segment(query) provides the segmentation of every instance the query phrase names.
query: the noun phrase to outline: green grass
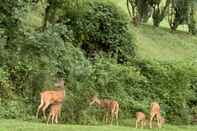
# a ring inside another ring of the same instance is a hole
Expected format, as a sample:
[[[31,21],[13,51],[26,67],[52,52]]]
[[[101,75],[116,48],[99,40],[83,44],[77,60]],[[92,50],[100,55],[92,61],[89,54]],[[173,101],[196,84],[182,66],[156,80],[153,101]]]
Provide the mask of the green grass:
[[[177,62],[196,61],[197,57],[197,37],[182,31],[179,31],[172,33],[167,29],[165,28],[156,28],[152,26],[148,25],[141,25],[140,27],[133,29],[136,35],[137,39],[136,45],[137,47],[137,57],[141,59],[152,60],[164,61],[171,62]]]
[[[130,28],[137,38],[136,44],[137,48],[136,52],[137,52],[137,59],[153,60],[164,61],[169,63],[174,62],[193,62],[197,63],[197,36],[192,36],[191,34],[187,33],[188,31],[187,27],[188,26],[184,25],[179,26],[178,31],[171,33],[169,27],[168,23],[167,18],[163,21],[162,21],[159,28],[155,28],[152,24],[152,20],[150,18],[149,22],[136,28],[131,25]],[[127,8],[126,5],[126,0],[125,1],[113,0],[109,0],[111,1],[121,8],[128,14]],[[197,18],[197,12],[196,14],[196,20]]]
[[[47,125],[43,123],[38,123],[28,122],[17,120],[6,120],[2,119],[1,121],[0,119],[0,131],[142,131],[142,129],[136,129],[133,127],[114,126],[109,125],[101,126],[92,126],[74,125],[57,124],[55,125]],[[158,131],[195,131],[197,130],[197,126],[176,126],[166,125],[161,129]],[[144,128],[143,131],[157,131],[159,130],[155,128],[153,129]]]

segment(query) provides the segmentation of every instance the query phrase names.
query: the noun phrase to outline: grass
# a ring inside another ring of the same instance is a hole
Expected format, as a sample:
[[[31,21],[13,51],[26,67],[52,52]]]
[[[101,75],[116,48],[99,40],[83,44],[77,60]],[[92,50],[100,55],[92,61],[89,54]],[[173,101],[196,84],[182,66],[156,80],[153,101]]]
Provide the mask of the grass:
[[[190,62],[197,63],[197,37],[190,34],[189,34],[187,30],[188,30],[186,25],[183,25],[179,26],[178,31],[171,33],[169,27],[168,21],[166,20],[167,18],[163,21],[162,21],[159,28],[155,28],[152,24],[152,20],[150,19],[146,24],[138,26],[137,28],[132,25],[130,27],[133,33],[137,38],[136,45],[137,49],[136,50],[138,59],[153,60],[164,61],[169,63],[174,62]],[[114,2],[117,6],[121,8],[128,14],[127,8],[126,5],[126,0],[125,1],[113,0],[109,0],[113,2]],[[196,14],[196,20],[197,18],[197,12]]]
[[[101,126],[92,126],[74,125],[67,125],[63,124],[53,125],[47,125],[43,123],[29,122],[22,121],[18,120],[9,120],[1,119],[0,122],[0,131],[141,131],[143,130],[141,129],[137,129],[133,127],[113,126],[109,125]],[[165,125],[161,130],[160,128],[159,131],[195,131],[197,130],[197,126],[179,126]],[[142,131],[158,131],[158,130],[157,128],[151,129],[146,128]]]
[[[137,57],[143,59],[150,60],[154,60],[172,62],[187,62],[196,61],[197,55],[197,37],[189,34],[185,32],[179,31],[172,33],[167,29],[165,28],[156,28],[152,26],[148,25],[143,25],[139,27],[134,29],[137,39],[136,46],[137,44]]]

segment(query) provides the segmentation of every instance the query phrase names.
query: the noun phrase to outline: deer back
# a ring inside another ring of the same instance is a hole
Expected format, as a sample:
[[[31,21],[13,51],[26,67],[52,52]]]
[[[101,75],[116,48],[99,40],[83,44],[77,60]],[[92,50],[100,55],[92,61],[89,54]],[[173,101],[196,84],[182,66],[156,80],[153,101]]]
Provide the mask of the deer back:
[[[62,105],[58,103],[59,104],[55,104],[51,105],[50,110],[50,114],[56,116],[54,115],[58,115],[61,111],[61,107]]]
[[[64,90],[60,90],[56,91],[45,91],[41,93],[41,98],[42,98],[44,102],[52,103],[59,102],[63,102],[65,95],[65,94]]]
[[[142,112],[136,112],[136,119],[139,120],[145,120],[145,114]]]
[[[153,102],[152,104],[151,102],[150,113],[153,114],[160,114],[160,106],[157,102]]]
[[[108,110],[113,110],[114,109],[115,111],[118,105],[118,102],[114,100],[113,100],[103,99],[105,100],[101,100],[100,106]]]

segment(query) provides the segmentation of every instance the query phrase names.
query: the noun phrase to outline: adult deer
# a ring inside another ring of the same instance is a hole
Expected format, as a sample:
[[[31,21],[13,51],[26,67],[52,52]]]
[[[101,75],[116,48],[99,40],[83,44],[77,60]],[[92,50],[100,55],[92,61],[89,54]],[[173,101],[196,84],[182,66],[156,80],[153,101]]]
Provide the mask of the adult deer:
[[[145,125],[146,119],[146,118],[144,113],[142,112],[136,112],[136,128],[138,128],[138,123],[140,123],[142,129]]]
[[[36,116],[38,119],[39,112],[42,107],[42,111],[45,119],[46,119],[45,111],[48,107],[50,105],[56,103],[62,103],[64,99],[65,96],[64,81],[65,80],[61,79],[56,82],[58,83],[55,83],[55,87],[60,87],[55,90],[49,91],[48,90],[46,91],[41,92],[40,95],[40,106],[39,104],[37,111]]]
[[[54,103],[56,104],[52,104],[50,108],[50,112],[48,117],[47,124],[48,124],[51,118],[52,123],[53,125],[54,119],[56,124],[58,123],[58,117],[60,117],[61,112],[61,108],[62,104],[60,103]]]
[[[152,102],[150,106],[150,128],[152,128],[152,122],[154,118],[155,117],[156,117],[158,129],[159,128],[161,127],[160,118],[161,118],[160,111],[160,105],[156,102]]]
[[[105,118],[105,122],[108,123],[108,119],[109,119],[111,124],[113,123],[114,116],[115,118],[117,126],[118,124],[118,120],[119,106],[118,102],[114,100],[104,99],[100,99],[95,96],[94,96],[91,98],[91,102],[88,104],[91,105],[95,103],[97,106],[102,108],[105,109],[105,114],[103,118]]]

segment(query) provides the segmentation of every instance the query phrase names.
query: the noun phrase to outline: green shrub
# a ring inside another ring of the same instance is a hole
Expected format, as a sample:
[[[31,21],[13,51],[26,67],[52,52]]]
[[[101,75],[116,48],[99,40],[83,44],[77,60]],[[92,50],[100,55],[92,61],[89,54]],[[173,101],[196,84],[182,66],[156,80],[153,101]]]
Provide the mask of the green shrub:
[[[10,101],[6,100],[8,101],[0,101],[1,102],[0,105],[0,118],[4,118],[11,119],[20,118],[25,116],[26,112],[25,113],[24,115],[24,111],[25,107],[24,103],[21,102],[16,100],[8,100]]]
[[[192,87],[192,81],[194,77],[196,74],[190,69],[194,68],[191,65],[182,63],[173,64],[167,63],[155,62],[151,61],[153,62],[144,62],[147,64],[137,64],[141,66],[140,67],[142,74],[147,78],[149,83],[148,90],[146,89],[147,90],[149,94],[148,96],[152,101],[156,101],[160,102],[162,109],[165,113],[168,120],[175,123],[183,123],[188,124],[191,122],[191,118],[190,101],[195,99],[194,98],[195,93]]]
[[[75,37],[77,41],[81,44],[81,48],[85,50],[88,56],[93,56],[94,58],[95,53],[104,52],[113,57],[117,57],[117,61],[121,63],[123,63],[127,61],[133,57],[134,55],[134,39],[131,33],[129,33],[128,28],[128,18],[124,11],[123,11],[117,7],[113,4],[108,2],[100,1],[99,2],[94,0],[95,1],[89,1],[84,3],[84,8],[82,12],[81,11],[79,12],[80,16],[76,16],[71,13],[71,14],[66,13],[68,18],[73,19],[73,17],[79,17],[74,19],[74,21],[71,21],[67,23],[71,25],[74,31]]]
[[[7,68],[0,68],[0,97],[1,95],[0,100],[3,99],[1,100],[11,99],[9,98],[13,97],[13,91],[12,90],[13,88],[11,84],[11,81],[9,81],[8,77],[9,79],[9,74],[6,69]]]

